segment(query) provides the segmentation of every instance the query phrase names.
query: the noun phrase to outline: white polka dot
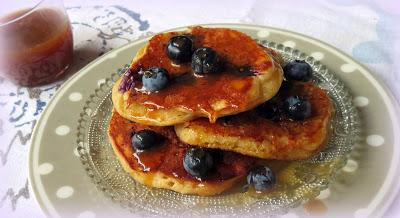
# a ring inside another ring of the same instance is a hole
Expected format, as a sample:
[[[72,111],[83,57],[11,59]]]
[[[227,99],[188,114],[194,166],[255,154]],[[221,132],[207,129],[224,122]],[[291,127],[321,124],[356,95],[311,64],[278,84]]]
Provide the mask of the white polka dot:
[[[82,94],[78,92],[73,92],[75,93],[71,93],[69,96],[69,100],[75,102],[80,101],[82,98]]]
[[[369,216],[367,215],[369,215],[367,210],[365,209],[359,209],[354,212],[354,217],[357,218],[365,218]]]
[[[326,199],[330,196],[331,193],[329,188],[326,189],[321,191],[319,195],[318,194],[317,199],[321,200]]]
[[[260,30],[259,32],[258,30],[257,36],[261,38],[265,38],[269,36],[270,35],[269,31],[265,30]]]
[[[56,134],[61,136],[66,135],[70,132],[70,127],[69,127],[65,125],[60,125],[62,126],[57,127],[55,131]]]
[[[314,59],[319,61],[323,59],[324,58],[324,54],[321,52],[314,52],[312,53],[311,54],[311,55]]]
[[[73,151],[74,155],[78,157],[80,157],[80,155],[77,148],[76,147]]]
[[[353,100],[354,105],[358,107],[364,107],[368,105],[369,103],[369,99],[363,96],[357,96],[359,97],[355,97]]]
[[[369,135],[366,139],[367,144],[371,145],[369,146],[373,146],[375,147],[380,146],[384,144],[385,140],[382,136],[378,135]]]
[[[77,218],[95,218],[96,216],[96,214],[94,212],[90,211],[85,211],[83,212],[79,214],[78,214]]]
[[[356,66],[351,64],[343,64],[341,67],[341,71],[345,72],[346,73],[350,73],[356,70]]]
[[[354,172],[358,169],[358,163],[356,161],[352,160],[348,160],[346,164],[343,168],[342,170],[349,173]]]
[[[72,196],[74,192],[74,189],[72,187],[68,186],[64,186],[60,188],[59,188],[56,193],[57,197],[63,199],[64,199],[68,198]]]
[[[293,41],[285,41],[283,44],[284,46],[294,48],[296,45],[297,44]]]
[[[106,80],[104,79],[100,79],[99,81],[98,79],[97,85],[100,86],[106,82]]]
[[[40,175],[46,175],[52,172],[54,168],[52,164],[48,163],[44,163],[42,164],[38,167],[38,171]]]
[[[299,218],[299,216],[297,214],[293,213],[288,213],[286,214],[281,216],[281,218]]]

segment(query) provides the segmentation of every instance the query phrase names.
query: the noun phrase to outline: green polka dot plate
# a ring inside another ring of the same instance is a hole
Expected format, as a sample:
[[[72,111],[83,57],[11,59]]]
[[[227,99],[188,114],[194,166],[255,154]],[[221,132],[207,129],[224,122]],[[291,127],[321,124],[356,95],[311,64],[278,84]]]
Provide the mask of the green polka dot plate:
[[[53,217],[123,217],[128,216],[147,217],[151,216],[192,217],[209,216],[220,217],[231,216],[242,217],[282,215],[288,217],[297,217],[308,216],[316,211],[327,216],[360,217],[382,215],[390,203],[399,187],[395,177],[399,174],[399,133],[399,120],[396,111],[398,107],[389,92],[366,68],[333,47],[319,41],[300,34],[278,29],[259,26],[231,24],[215,24],[203,26],[233,28],[248,34],[264,45],[277,50],[282,53],[286,61],[297,59],[305,59],[313,68],[315,77],[314,82],[328,92],[335,106],[335,114],[332,120],[330,137],[325,148],[317,155],[307,161],[281,162],[268,162],[282,179],[271,192],[261,195],[254,195],[240,187],[218,196],[206,197],[183,195],[172,191],[149,188],[137,183],[123,171],[113,152],[106,133],[112,105],[110,98],[110,89],[116,79],[138,50],[147,42],[149,38],[141,39],[109,52],[94,61],[68,80],[58,91],[46,108],[36,126],[34,132],[29,157],[30,182],[34,195],[46,215]]]

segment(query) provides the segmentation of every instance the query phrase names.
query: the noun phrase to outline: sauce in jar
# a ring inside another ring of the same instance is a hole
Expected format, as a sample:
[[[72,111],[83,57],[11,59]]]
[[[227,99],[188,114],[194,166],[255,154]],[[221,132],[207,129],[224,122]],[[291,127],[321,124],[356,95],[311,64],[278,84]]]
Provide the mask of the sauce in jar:
[[[73,41],[71,27],[68,18],[63,12],[56,9],[44,8],[35,10],[26,9],[12,13],[4,17],[0,18],[0,71],[1,75],[20,85],[27,86],[33,86],[50,82],[60,78],[64,73],[72,61],[73,53]]]

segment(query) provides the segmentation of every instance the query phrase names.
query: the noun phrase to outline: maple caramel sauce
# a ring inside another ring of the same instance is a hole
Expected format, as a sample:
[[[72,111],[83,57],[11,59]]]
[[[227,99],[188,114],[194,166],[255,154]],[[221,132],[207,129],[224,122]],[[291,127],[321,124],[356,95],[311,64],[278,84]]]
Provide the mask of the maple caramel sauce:
[[[73,55],[73,41],[71,27],[68,18],[63,12],[56,9],[46,8],[40,9],[29,9],[21,10],[0,18],[0,71],[9,79],[18,84],[26,86],[33,86],[53,81],[61,77],[72,61]]]
[[[135,88],[129,91],[128,105],[133,102],[145,105],[150,109],[169,108],[178,106],[195,112],[203,109],[212,117],[215,112],[210,105],[218,100],[225,100],[227,107],[223,110],[230,111],[242,111],[247,106],[246,99],[254,78],[245,73],[231,73],[244,66],[250,66],[252,71],[256,73],[264,71],[273,65],[272,61],[265,58],[259,58],[267,56],[265,50],[258,45],[254,40],[243,34],[238,34],[233,37],[226,39],[226,35],[219,36],[218,33],[221,29],[194,27],[189,35],[194,41],[195,48],[204,47],[209,47],[215,50],[221,58],[225,64],[224,71],[213,74],[209,74],[202,76],[197,76],[193,74],[190,63],[175,65],[168,57],[166,53],[166,46],[169,39],[173,36],[180,34],[175,32],[164,33],[156,35],[151,39],[143,57],[129,69],[133,72],[138,72],[138,69],[147,69],[151,67],[162,67],[168,71],[172,80],[168,86],[161,91],[148,94],[142,91],[142,84],[140,80],[135,81]]]
[[[328,209],[328,208],[324,202],[320,200],[316,199],[312,200],[311,200],[304,204],[304,208],[310,215],[315,216],[321,216],[327,213]]]
[[[183,166],[183,158],[189,146],[180,142],[174,131],[173,127],[157,127],[141,125],[122,118],[118,113],[113,112],[109,128],[109,136],[114,139],[116,147],[127,161],[132,169],[144,172],[161,172],[168,176],[188,180],[200,182],[199,180],[186,172]],[[203,181],[212,182],[217,182],[233,178],[237,176],[242,176],[246,175],[248,170],[258,161],[258,159],[230,152],[224,152],[223,158],[219,160],[215,159],[215,167]],[[131,147],[131,135],[143,129],[150,129],[165,137],[161,144],[156,147],[143,151],[137,151]]]

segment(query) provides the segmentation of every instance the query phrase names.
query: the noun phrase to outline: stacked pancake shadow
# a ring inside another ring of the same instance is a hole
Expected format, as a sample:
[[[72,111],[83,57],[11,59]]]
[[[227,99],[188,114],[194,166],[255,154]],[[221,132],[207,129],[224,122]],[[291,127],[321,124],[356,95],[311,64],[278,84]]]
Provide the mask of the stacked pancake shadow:
[[[115,84],[112,91],[112,97],[114,108],[109,126],[109,137],[114,150],[123,167],[136,181],[151,187],[169,189],[180,193],[207,196],[219,194],[239,183],[248,173],[250,169],[266,159],[285,160],[296,160],[307,159],[321,149],[327,136],[329,120],[332,112],[331,103],[327,93],[309,82],[292,82],[288,85],[282,86],[283,76],[283,59],[277,52],[260,46],[250,37],[240,32],[231,29],[193,27],[184,32],[171,32],[155,35],[136,55],[127,71]],[[170,59],[166,52],[166,47],[170,39],[178,35],[186,35],[191,37],[194,48],[206,47],[214,50],[218,55],[221,65],[216,72],[199,75],[194,72],[191,62],[177,63]],[[297,95],[307,99],[312,109],[311,115],[303,120],[294,120],[279,109],[272,112],[263,110],[266,104],[272,104],[281,109],[287,96]],[[183,163],[186,153],[193,148],[200,148],[211,154],[213,164],[204,176],[196,176],[188,172]],[[153,67],[163,68],[169,75],[168,85],[161,90],[149,92],[142,83],[143,72]],[[156,146],[144,150],[133,147],[133,135],[142,130],[151,130],[161,138]]]

